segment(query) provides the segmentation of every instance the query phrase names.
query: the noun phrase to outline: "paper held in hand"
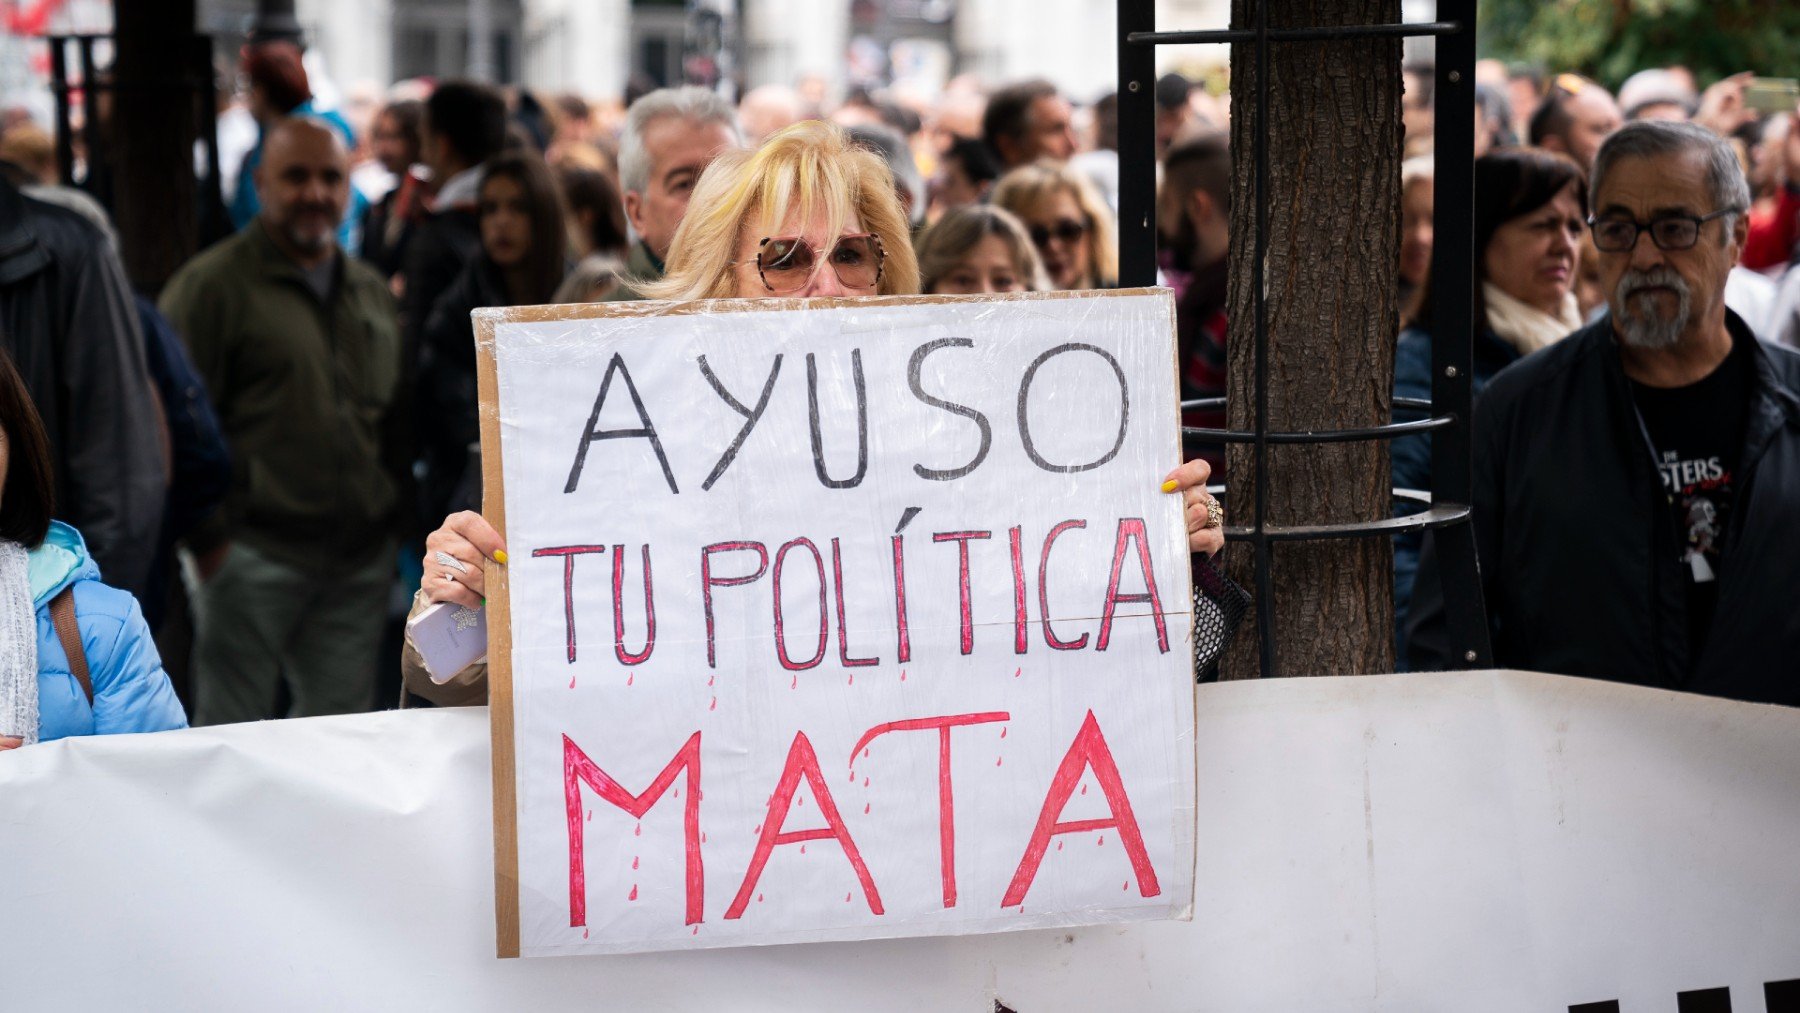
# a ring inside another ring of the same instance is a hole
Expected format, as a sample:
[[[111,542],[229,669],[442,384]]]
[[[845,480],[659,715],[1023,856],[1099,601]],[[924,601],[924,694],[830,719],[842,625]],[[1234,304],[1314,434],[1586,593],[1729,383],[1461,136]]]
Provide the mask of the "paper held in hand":
[[[994,298],[930,298],[570,307],[478,311],[486,513],[506,537],[510,562],[488,578],[499,953],[570,954],[993,931],[1190,915],[1195,811],[1190,581],[1182,500],[1159,485],[1181,458],[1171,296],[1162,290]]]

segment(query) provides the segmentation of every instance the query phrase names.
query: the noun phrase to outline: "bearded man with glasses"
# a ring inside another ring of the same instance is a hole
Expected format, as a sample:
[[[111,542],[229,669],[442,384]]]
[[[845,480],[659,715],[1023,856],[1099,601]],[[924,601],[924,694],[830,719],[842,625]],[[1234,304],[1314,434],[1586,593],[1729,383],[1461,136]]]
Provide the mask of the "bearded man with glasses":
[[[1800,354],[1758,340],[1725,302],[1725,280],[1744,248],[1749,193],[1738,160],[1723,138],[1692,124],[1643,120],[1609,137],[1596,155],[1590,193],[1592,231],[1609,312],[1595,323],[1500,372],[1487,387],[1475,410],[1473,507],[1480,566],[1497,664],[1800,706],[1800,614],[1793,595],[1800,558]],[[1409,628],[1412,668],[1445,668],[1468,648],[1449,641],[1444,625],[1435,554],[1428,541]]]

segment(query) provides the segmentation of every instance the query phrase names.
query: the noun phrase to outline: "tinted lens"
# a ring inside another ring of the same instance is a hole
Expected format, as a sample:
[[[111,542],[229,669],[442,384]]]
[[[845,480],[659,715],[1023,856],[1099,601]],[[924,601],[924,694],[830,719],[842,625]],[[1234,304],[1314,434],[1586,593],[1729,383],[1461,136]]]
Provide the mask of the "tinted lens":
[[[1057,223],[1052,233],[1054,237],[1065,242],[1073,242],[1078,240],[1085,234],[1087,227],[1085,223],[1077,220],[1069,219],[1063,219]]]
[[[1596,247],[1601,250],[1611,252],[1620,252],[1631,249],[1635,245],[1638,229],[1635,223],[1629,220],[1603,219],[1596,222],[1592,229]]]
[[[882,254],[877,239],[872,236],[848,236],[840,239],[831,256],[831,263],[841,284],[848,288],[871,288],[878,282]]]
[[[1658,220],[1650,226],[1652,237],[1657,246],[1666,250],[1679,250],[1691,248],[1696,243],[1698,236],[1698,224],[1690,219],[1680,218]]]
[[[814,256],[812,248],[801,240],[792,238],[777,238],[764,241],[758,256],[758,265],[766,284],[776,289],[793,288],[803,284],[811,273],[814,265]]]

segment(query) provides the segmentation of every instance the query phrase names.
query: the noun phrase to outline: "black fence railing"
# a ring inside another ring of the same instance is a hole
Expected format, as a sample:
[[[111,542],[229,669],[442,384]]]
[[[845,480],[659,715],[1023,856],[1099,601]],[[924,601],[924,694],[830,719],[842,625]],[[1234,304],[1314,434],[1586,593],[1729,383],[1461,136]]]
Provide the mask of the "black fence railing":
[[[1273,542],[1385,536],[1416,530],[1434,531],[1448,632],[1464,665],[1491,665],[1491,652],[1471,522],[1471,434],[1474,261],[1473,239],[1475,0],[1438,0],[1437,22],[1269,29],[1266,0],[1255,4],[1253,27],[1192,31],[1156,31],[1155,0],[1118,0],[1121,285],[1152,286],[1156,277],[1154,118],[1155,46],[1226,43],[1254,45],[1255,128],[1252,137],[1254,231],[1251,287],[1253,303],[1253,427],[1247,431],[1184,428],[1188,440],[1252,444],[1257,476],[1267,476],[1269,445],[1338,443],[1432,432],[1431,490],[1394,490],[1396,501],[1425,507],[1419,512],[1358,522],[1285,525],[1267,524],[1269,482],[1257,480],[1249,524],[1227,526],[1226,540],[1247,543],[1254,552],[1254,594],[1262,675],[1277,675],[1270,560]],[[1436,36],[1434,241],[1431,267],[1434,303],[1431,401],[1395,398],[1394,408],[1427,413],[1421,420],[1342,430],[1294,432],[1271,429],[1267,384],[1268,328],[1264,267],[1269,228],[1268,183],[1269,45],[1412,36]],[[1226,398],[1184,403],[1184,408],[1223,408]]]

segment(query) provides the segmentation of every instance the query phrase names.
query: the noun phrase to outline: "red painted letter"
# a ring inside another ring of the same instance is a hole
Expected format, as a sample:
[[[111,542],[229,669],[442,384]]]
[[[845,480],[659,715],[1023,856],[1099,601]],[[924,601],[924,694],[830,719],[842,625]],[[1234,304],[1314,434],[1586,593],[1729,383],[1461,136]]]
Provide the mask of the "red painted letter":
[[[736,541],[711,544],[702,549],[701,569],[708,661],[709,667],[716,667],[715,648],[715,621],[712,590],[714,586],[739,586],[750,583],[760,578],[767,569],[768,557],[766,547],[760,542]],[[726,578],[714,578],[711,572],[710,557],[713,553],[728,551],[755,551],[760,559],[754,573],[742,577]]]
[[[1143,897],[1159,896],[1161,890],[1117,767],[1093,713],[1089,710],[1070,748],[1055,773],[1038,820],[1021,862],[1003,897],[1002,907],[1021,905],[1054,836],[1062,834],[1116,828],[1131,865]],[[1057,822],[1086,769],[1092,769],[1106,799],[1112,815],[1104,819]]]
[[[573,545],[535,549],[532,557],[544,557],[561,556],[564,560],[564,587],[567,659],[569,663],[575,662],[577,655],[576,627],[572,596],[572,582],[576,555],[605,552],[605,547],[600,545]]]
[[[652,590],[651,559],[649,547],[646,543],[642,548],[644,599],[647,629],[645,645],[642,651],[635,654],[626,650],[623,642],[624,626],[622,597],[623,565],[623,545],[614,545],[613,576],[613,595],[615,627],[615,648],[618,659],[624,665],[636,665],[648,660],[653,650],[655,639],[656,624]]]
[[[1009,712],[984,712],[930,718],[912,719],[890,722],[875,726],[863,734],[851,752],[851,763],[877,737],[892,732],[936,729],[939,733],[939,804],[940,860],[944,908],[954,907],[956,902],[954,807],[952,783],[950,730],[954,727],[1009,720]]]
[[[1147,603],[1151,606],[1160,652],[1167,653],[1169,649],[1167,633],[1150,557],[1144,521],[1140,518],[1124,518],[1120,519],[1101,624],[1096,644],[1096,651],[1105,651],[1109,643],[1115,608],[1118,603]],[[1119,590],[1121,571],[1129,543],[1135,541],[1137,548],[1137,558],[1147,589],[1145,593],[1121,594]]]
[[[739,919],[754,895],[756,886],[775,846],[815,840],[833,839],[840,845],[859,880],[872,913],[880,916],[884,911],[877,889],[842,819],[821,773],[814,748],[803,732],[795,735],[786,763],[770,802],[763,828],[741,886],[725,915],[726,919]],[[803,776],[828,826],[819,828],[784,832],[782,827],[790,810],[795,792]]]
[[[841,553],[840,539],[834,536],[831,541],[833,572],[840,663],[844,668],[876,665],[880,662],[878,658],[851,658],[849,652],[844,597],[844,580]]]
[[[969,540],[987,540],[992,534],[988,531],[937,532],[933,536],[933,541],[939,543],[949,541],[957,541],[959,558],[959,573],[958,577],[961,633],[960,648],[962,655],[972,654],[972,636],[971,598],[969,568]]]
[[[794,671],[810,669],[820,664],[827,650],[828,624],[825,569],[822,556],[814,543],[803,536],[782,545],[777,551],[774,561],[772,577],[774,639],[779,661],[784,669]],[[818,640],[815,654],[809,660],[794,662],[787,654],[781,585],[782,570],[787,553],[796,547],[804,547],[814,556],[819,583],[818,602],[819,613]]]
[[[1054,649],[1063,650],[1077,650],[1085,647],[1088,641],[1088,634],[1084,632],[1074,641],[1063,641],[1058,639],[1051,628],[1047,576],[1048,559],[1055,539],[1066,530],[1086,528],[1086,520],[1067,520],[1054,526],[1046,537],[1041,553],[1038,579],[1040,603],[1044,636],[1048,645]]]
[[[699,812],[701,767],[700,734],[697,730],[644,791],[634,795],[621,786],[564,735],[564,781],[569,851],[570,926],[586,925],[586,890],[581,788],[583,782],[604,800],[641,820],[684,771],[687,779],[683,830],[685,857],[686,909],[685,925],[703,921],[704,876],[700,844]]]

